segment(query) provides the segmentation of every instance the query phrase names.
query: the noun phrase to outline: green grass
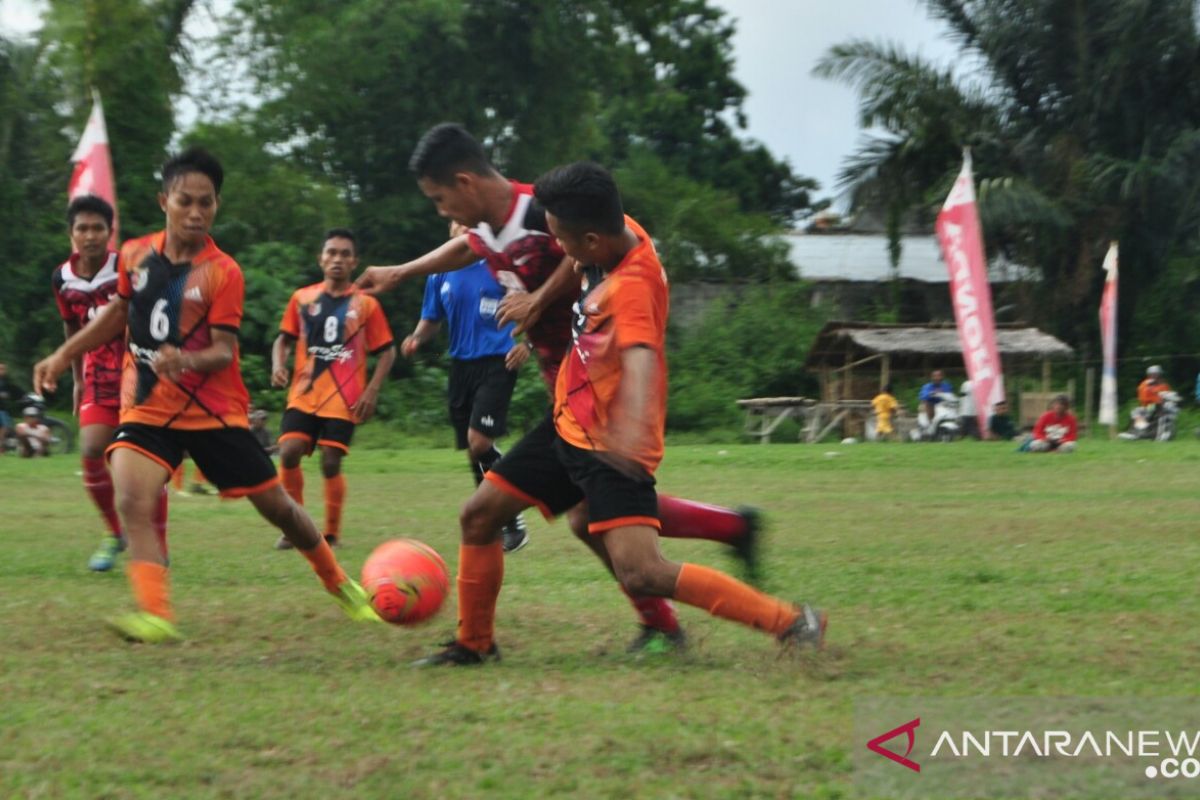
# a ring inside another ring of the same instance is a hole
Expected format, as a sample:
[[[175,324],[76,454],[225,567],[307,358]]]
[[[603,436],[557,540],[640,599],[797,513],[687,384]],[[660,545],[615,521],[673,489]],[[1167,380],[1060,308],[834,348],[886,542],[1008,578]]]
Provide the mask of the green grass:
[[[173,498],[171,538],[176,607],[187,643],[167,648],[133,647],[110,638],[98,621],[131,603],[121,574],[93,575],[84,566],[101,530],[69,458],[33,463],[0,457],[3,521],[0,567],[0,798],[856,797],[851,759],[862,744],[851,736],[853,701],[868,696],[1196,696],[1197,688],[1200,546],[1200,443],[1090,443],[1072,457],[1017,455],[1008,444],[805,446],[674,446],[659,476],[664,491],[718,504],[752,503],[769,510],[768,588],[782,596],[813,601],[831,610],[830,647],[816,659],[781,659],[769,638],[686,607],[680,612],[695,647],[686,656],[634,663],[622,651],[634,632],[631,610],[604,572],[564,526],[531,519],[532,546],[508,560],[497,625],[505,661],[477,670],[414,671],[406,665],[453,629],[455,598],[429,626],[413,629],[351,626],[323,593],[300,556],[270,549],[275,536],[244,501]],[[350,490],[343,561],[356,571],[374,543],[397,536],[419,537],[457,564],[456,513],[472,484],[461,455],[447,450],[359,451],[346,461]],[[731,568],[732,561],[712,543],[671,540],[663,546],[670,557]],[[319,510],[319,474],[310,468],[307,493]]]

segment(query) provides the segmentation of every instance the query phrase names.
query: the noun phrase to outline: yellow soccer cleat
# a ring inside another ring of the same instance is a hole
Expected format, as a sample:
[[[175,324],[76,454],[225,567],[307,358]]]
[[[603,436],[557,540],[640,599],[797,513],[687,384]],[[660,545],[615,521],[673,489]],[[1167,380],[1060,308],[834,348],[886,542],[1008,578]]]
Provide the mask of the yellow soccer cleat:
[[[368,595],[361,585],[350,578],[338,586],[338,592],[333,594],[335,600],[350,619],[359,622],[383,622],[372,606]]]
[[[183,637],[173,623],[168,620],[141,610],[107,620],[108,627],[124,639],[131,642],[151,644],[162,644],[182,641]]]

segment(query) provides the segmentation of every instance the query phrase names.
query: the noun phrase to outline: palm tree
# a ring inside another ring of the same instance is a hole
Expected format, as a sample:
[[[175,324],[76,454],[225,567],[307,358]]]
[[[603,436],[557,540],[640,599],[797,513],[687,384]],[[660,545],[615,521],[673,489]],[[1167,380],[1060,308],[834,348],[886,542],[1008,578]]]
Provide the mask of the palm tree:
[[[939,68],[892,45],[858,41],[833,47],[817,65],[816,74],[848,83],[859,92],[861,126],[876,129],[844,166],[840,179],[853,189],[856,202],[884,208],[893,216],[936,209],[954,178],[963,145],[972,147],[980,185],[980,208],[989,246],[1038,269],[1041,274],[1039,314],[1049,325],[1079,341],[1094,330],[1094,306],[1101,280],[1099,264],[1109,238],[1122,239],[1123,274],[1135,278],[1122,288],[1122,317],[1133,315],[1138,287],[1161,276],[1170,257],[1193,240],[1197,217],[1195,185],[1200,173],[1200,119],[1197,83],[1200,48],[1194,0],[922,0],[930,14],[946,24],[948,36],[960,46],[964,69]]]

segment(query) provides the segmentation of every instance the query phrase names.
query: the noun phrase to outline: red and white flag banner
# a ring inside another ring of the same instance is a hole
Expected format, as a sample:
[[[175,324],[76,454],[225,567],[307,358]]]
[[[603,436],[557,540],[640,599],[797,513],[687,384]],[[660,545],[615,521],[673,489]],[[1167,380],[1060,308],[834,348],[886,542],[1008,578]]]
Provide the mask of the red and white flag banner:
[[[109,247],[115,249],[118,238],[119,219],[118,221],[115,182],[103,109],[99,93],[93,89],[93,107],[80,141],[71,159],[75,165],[68,187],[68,200],[87,194],[95,195],[109,202],[114,210],[114,222]]]
[[[1117,342],[1118,274],[1119,251],[1118,243],[1114,241],[1110,245],[1103,267],[1107,274],[1101,301],[1099,313],[1102,343],[1103,361],[1098,422],[1104,425],[1117,425],[1117,372],[1116,368]]]
[[[949,272],[951,297],[968,377],[971,382],[981,431],[986,430],[987,420],[995,404],[1005,399],[1002,366],[998,354],[992,301],[972,173],[970,153],[966,151],[962,169],[937,219],[935,227]]]

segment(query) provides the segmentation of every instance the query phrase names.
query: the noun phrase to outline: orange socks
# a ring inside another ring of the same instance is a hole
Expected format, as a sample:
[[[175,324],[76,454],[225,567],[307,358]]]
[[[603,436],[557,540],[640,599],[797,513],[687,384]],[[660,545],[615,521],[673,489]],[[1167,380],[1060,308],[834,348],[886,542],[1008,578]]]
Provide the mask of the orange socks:
[[[281,481],[285,490],[298,504],[303,505],[303,494],[304,480],[302,468],[298,466],[293,468],[289,468],[281,466],[280,471]]]
[[[798,612],[792,605],[768,596],[725,574],[706,567],[685,563],[681,568],[675,588],[674,599],[705,610],[715,616],[734,621],[780,636],[796,620]]]
[[[308,560],[313,570],[321,580],[326,590],[334,594],[338,593],[339,586],[347,580],[347,576],[337,561],[332,550],[327,542],[322,538],[317,546],[309,550],[298,550]]]
[[[497,540],[489,545],[460,545],[460,555],[457,581],[459,598],[459,616],[457,639],[460,643],[479,653],[486,652],[493,644],[494,621],[496,604],[503,580],[504,560],[501,540]]]
[[[156,616],[169,620],[173,620],[173,613],[169,601],[168,571],[166,567],[152,562],[142,561],[129,561],[126,571],[137,603],[140,609]]]
[[[340,524],[346,489],[346,481],[344,475],[339,474],[331,478],[326,478],[324,482],[325,510],[325,534],[336,537],[340,536]]]

